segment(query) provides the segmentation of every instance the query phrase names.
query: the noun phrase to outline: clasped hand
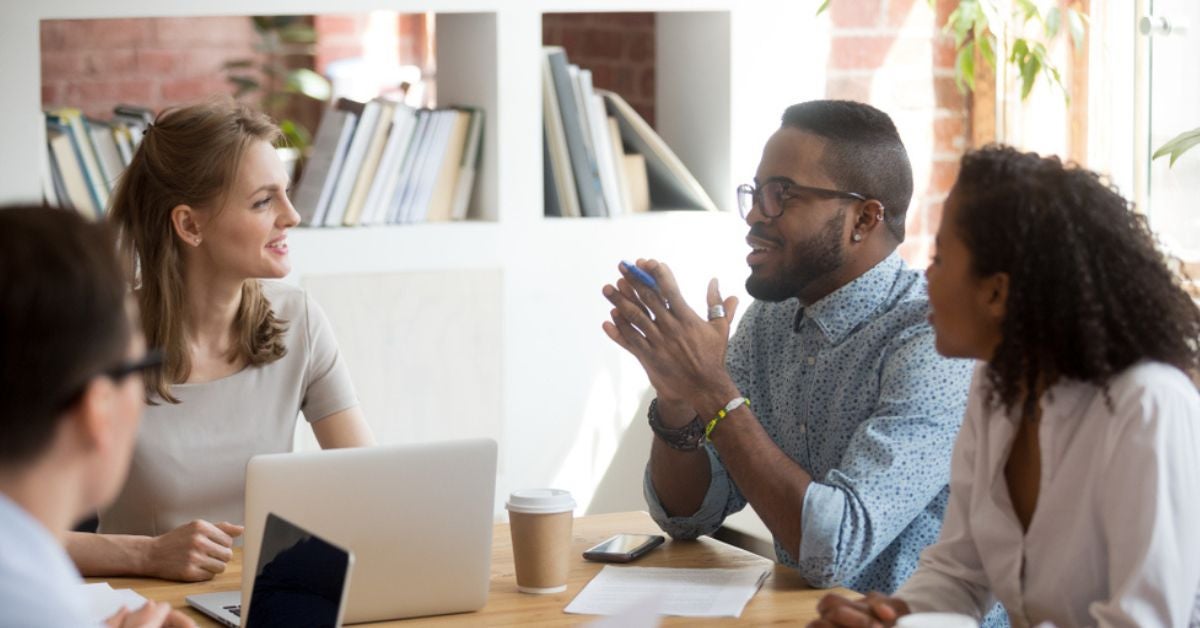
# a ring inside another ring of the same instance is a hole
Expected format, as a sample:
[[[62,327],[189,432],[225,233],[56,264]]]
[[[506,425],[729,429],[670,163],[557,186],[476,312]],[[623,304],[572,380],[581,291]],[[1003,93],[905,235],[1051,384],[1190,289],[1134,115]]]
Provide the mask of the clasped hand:
[[[603,294],[614,306],[610,313],[612,321],[603,323],[603,329],[612,340],[635,356],[646,372],[660,399],[672,401],[693,401],[705,393],[724,395],[737,391],[725,369],[724,361],[732,318],[738,303],[737,297],[721,298],[715,277],[709,282],[707,299],[709,307],[722,305],[726,316],[706,320],[695,313],[682,298],[674,277],[667,265],[656,261],[638,259],[637,266],[652,276],[659,285],[658,293],[619,267],[623,276],[615,285],[604,285]]]

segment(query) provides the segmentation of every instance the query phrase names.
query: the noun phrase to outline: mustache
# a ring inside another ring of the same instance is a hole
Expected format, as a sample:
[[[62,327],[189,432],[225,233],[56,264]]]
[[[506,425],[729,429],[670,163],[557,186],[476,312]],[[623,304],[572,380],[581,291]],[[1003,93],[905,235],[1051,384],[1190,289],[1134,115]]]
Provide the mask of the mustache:
[[[765,229],[761,223],[752,226],[748,234],[748,237],[752,237],[777,244],[782,244],[778,237],[775,237],[767,233]]]

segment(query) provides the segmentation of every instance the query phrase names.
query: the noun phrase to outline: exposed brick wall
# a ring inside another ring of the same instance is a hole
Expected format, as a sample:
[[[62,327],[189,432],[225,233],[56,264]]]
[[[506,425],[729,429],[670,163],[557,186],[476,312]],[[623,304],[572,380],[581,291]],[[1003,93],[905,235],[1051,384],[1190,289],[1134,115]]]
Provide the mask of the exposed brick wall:
[[[543,16],[543,44],[563,46],[571,62],[592,71],[594,86],[620,93],[652,126],[655,122],[655,13],[601,13],[591,14],[577,13],[573,14],[548,14]]]
[[[912,266],[926,266],[944,200],[956,176],[960,156],[970,145],[970,99],[959,92],[954,81],[954,40],[940,29],[958,0],[938,0],[933,10],[925,0],[833,0],[829,9],[833,29],[826,89],[828,97],[866,101],[891,115],[907,147],[914,172],[914,197],[908,210],[906,240],[899,250]]]
[[[314,27],[317,33],[316,52],[316,72],[324,74],[329,63],[341,59],[357,57],[363,55],[363,44],[362,37],[367,25],[367,14],[349,14],[347,15],[322,15],[314,16]],[[429,35],[426,31],[424,14],[402,14],[397,17],[398,48],[397,53],[399,64],[424,65],[425,53]]]
[[[48,20],[41,23],[42,102],[44,107],[75,106],[92,116],[108,118],[115,104],[128,103],[156,109],[206,98],[214,94],[232,94],[234,89],[225,79],[221,66],[227,60],[255,56],[254,45],[258,38],[249,19],[244,17],[204,17],[196,18],[97,19],[93,20]]]

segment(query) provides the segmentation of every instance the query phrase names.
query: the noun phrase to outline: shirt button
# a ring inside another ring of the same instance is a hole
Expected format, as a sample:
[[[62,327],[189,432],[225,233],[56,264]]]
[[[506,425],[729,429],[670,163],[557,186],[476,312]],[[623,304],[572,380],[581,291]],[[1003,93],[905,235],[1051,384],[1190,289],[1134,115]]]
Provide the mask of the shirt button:
[[[815,363],[815,358],[811,356],[807,358],[807,364],[810,365],[814,365]]]
[[[799,431],[802,435],[806,433],[806,425],[802,422],[799,426]]]

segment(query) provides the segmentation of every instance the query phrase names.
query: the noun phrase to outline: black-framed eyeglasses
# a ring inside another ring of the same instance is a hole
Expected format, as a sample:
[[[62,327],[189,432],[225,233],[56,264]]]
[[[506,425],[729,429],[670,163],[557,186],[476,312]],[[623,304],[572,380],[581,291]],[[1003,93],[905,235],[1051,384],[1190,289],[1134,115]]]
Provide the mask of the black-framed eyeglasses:
[[[161,349],[149,349],[140,359],[124,361],[97,374],[108,378],[118,383],[132,374],[139,373],[161,366],[164,360],[164,355]],[[64,408],[72,405],[82,395],[87,383],[94,375],[89,377],[72,392],[60,406]]]
[[[759,187],[748,184],[739,185],[736,190],[739,212],[744,219],[757,204],[763,217],[774,218],[781,215],[788,200],[805,194],[827,198],[844,198],[865,201],[870,200],[867,196],[858,193],[806,186],[783,180],[772,179]]]

